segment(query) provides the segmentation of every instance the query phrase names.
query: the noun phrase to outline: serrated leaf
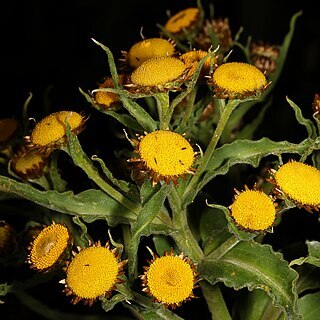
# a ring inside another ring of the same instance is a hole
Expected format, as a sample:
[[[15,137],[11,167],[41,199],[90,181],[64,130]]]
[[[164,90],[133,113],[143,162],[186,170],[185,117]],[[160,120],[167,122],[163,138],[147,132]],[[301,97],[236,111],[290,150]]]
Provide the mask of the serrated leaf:
[[[303,125],[306,128],[308,135],[309,138],[314,139],[317,137],[317,130],[312,121],[303,117],[302,110],[291,100],[287,97],[286,98],[286,99],[289,104],[293,109],[295,113],[295,116],[299,124]]]
[[[168,193],[169,189],[168,185],[163,185],[158,192],[153,195],[145,204],[138,215],[136,221],[132,226],[132,236],[128,252],[129,259],[128,263],[129,275],[131,277],[136,274],[137,256],[137,252],[141,236],[150,234],[147,230],[149,226],[161,210]]]
[[[256,236],[256,234],[248,232],[241,230],[237,227],[235,223],[232,219],[229,212],[228,208],[220,205],[212,204],[208,204],[209,207],[214,208],[218,210],[220,210],[224,213],[225,217],[228,222],[228,229],[230,233],[234,234],[237,238],[241,240],[248,241],[252,239]]]
[[[0,176],[0,190],[16,194],[26,199],[53,210],[68,214],[82,217],[87,222],[91,222],[97,219],[106,219],[111,226],[117,225],[119,223],[132,223],[136,218],[135,214],[124,207],[118,202],[100,190],[92,189],[87,190],[76,195],[71,191],[69,191],[62,193],[52,190],[46,191],[41,191],[27,184],[21,183],[7,177]]]
[[[158,127],[156,122],[151,117],[139,104],[133,101],[119,91],[119,96],[122,103],[124,107],[138,122],[147,132],[151,132],[156,131]],[[114,82],[115,89],[121,89],[120,85],[117,71],[112,52],[109,48],[104,45],[93,39],[92,39],[95,43],[101,47],[107,54],[110,71]]]
[[[308,253],[310,254],[306,257],[302,257],[291,261],[290,266],[297,265],[301,265],[305,263],[311,264],[317,267],[320,267],[320,242],[316,241],[311,241],[307,240],[306,242],[308,249]]]
[[[318,293],[307,294],[302,297],[298,300],[299,309],[303,318],[303,320],[315,320],[319,319],[320,309],[320,292],[316,292]]]
[[[297,301],[297,295],[295,285],[298,275],[294,270],[289,267],[287,261],[284,260],[281,254],[273,251],[271,246],[257,243],[253,241],[241,241],[224,254],[215,256],[215,251],[204,259],[199,268],[200,274],[208,281],[213,284],[221,280],[224,284],[237,290],[246,287],[250,290],[257,289],[262,289],[273,299],[273,303],[280,308],[286,313],[288,319],[299,319],[301,318],[298,312]]]

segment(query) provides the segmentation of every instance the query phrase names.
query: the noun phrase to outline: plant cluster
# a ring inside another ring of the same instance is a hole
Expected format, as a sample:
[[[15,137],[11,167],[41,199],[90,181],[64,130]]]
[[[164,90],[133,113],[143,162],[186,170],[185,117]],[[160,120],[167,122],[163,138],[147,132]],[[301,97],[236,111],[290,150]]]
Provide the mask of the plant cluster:
[[[110,48],[94,39],[94,43],[105,51],[110,73],[91,90],[79,89],[88,107],[79,113],[73,110],[63,110],[49,114],[29,128],[26,113],[31,97],[25,102],[23,120],[0,119],[1,172],[0,185],[2,205],[13,199],[33,203],[40,213],[32,217],[19,235],[4,219],[0,224],[0,243],[1,261],[3,269],[30,264],[30,278],[3,283],[0,287],[3,303],[12,294],[34,311],[45,315],[47,306],[35,302],[27,290],[50,280],[60,282],[62,290],[73,304],[100,305],[107,313],[120,304],[136,319],[178,319],[187,318],[182,308],[200,299],[213,319],[308,319],[320,300],[319,281],[320,243],[314,240],[306,241],[308,255],[289,261],[265,241],[266,235],[272,235],[283,222],[282,216],[297,208],[315,215],[320,209],[320,97],[315,94],[313,119],[305,119],[300,108],[287,97],[288,106],[292,108],[298,123],[306,129],[306,138],[299,142],[273,141],[266,137],[256,140],[255,134],[272,102],[272,92],[281,73],[300,12],[293,15],[281,46],[253,42],[250,37],[245,45],[240,42],[241,30],[233,36],[227,18],[217,18],[205,11],[199,0],[196,6],[184,9],[171,16],[159,29],[159,36],[142,39],[121,53],[121,57],[117,62]],[[124,129],[119,135],[129,146],[120,152],[127,175],[120,177],[113,172],[108,162],[97,155],[87,155],[81,144],[81,135],[85,135],[91,112],[114,118]],[[84,172],[92,184],[92,188],[76,193],[68,188],[58,161],[62,155],[68,157],[75,167]],[[217,178],[228,179],[231,175],[242,181],[242,187],[233,189],[233,197],[227,205],[215,193]],[[89,224],[105,222],[108,227],[105,238],[97,239]],[[251,183],[241,177],[246,168],[261,168]],[[254,111],[255,117],[246,117]]]

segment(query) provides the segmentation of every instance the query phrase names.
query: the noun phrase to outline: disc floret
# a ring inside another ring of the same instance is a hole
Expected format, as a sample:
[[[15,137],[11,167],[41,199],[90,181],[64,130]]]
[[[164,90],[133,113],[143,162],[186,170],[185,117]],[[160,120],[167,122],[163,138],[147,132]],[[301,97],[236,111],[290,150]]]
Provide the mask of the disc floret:
[[[198,279],[197,278],[198,274],[194,263],[182,253],[176,256],[172,250],[170,252],[166,252],[164,256],[160,257],[155,255],[149,266],[144,267],[145,273],[141,276],[143,291],[153,297],[153,301],[163,304],[165,307],[173,309],[180,306],[185,302],[195,297],[193,290]]]
[[[213,85],[213,89],[217,98],[244,99],[253,96],[259,96],[267,87],[267,83],[265,75],[257,68],[251,64],[240,62],[231,62],[229,63],[225,63],[216,68],[213,74],[209,83]]]
[[[278,167],[278,170],[271,170],[272,177],[270,181],[276,186],[274,190],[278,195],[278,196],[287,198],[293,202],[299,207],[304,208],[310,212],[314,210],[319,211],[320,207],[320,170],[310,165],[292,160]]]
[[[195,153],[190,143],[180,134],[167,130],[158,130],[140,137],[135,151],[140,157],[131,159],[128,161],[136,163],[135,170],[147,171],[154,185],[160,180],[165,181],[168,185],[171,180],[176,184],[179,177],[185,178],[185,174],[189,173],[193,173],[194,169],[192,167],[195,157]]]
[[[262,191],[256,189],[256,187],[250,190],[246,185],[245,190],[240,192],[235,189],[236,193],[233,203],[229,206],[231,216],[235,223],[242,229],[252,232],[260,232],[270,230],[274,224],[276,217],[276,205],[273,198],[269,196]]]
[[[65,290],[66,295],[73,295],[72,303],[75,304],[82,300],[84,304],[88,304],[90,306],[100,297],[110,297],[117,284],[124,282],[119,278],[123,273],[122,268],[126,263],[126,261],[120,261],[120,254],[116,254],[116,249],[111,250],[108,243],[103,247],[99,241],[97,243],[84,249],[80,249],[79,253],[74,253],[74,257],[68,264],[66,268],[66,279],[61,282],[65,284]]]
[[[60,261],[68,246],[70,242],[71,238],[68,229],[64,225],[55,223],[51,225],[44,228],[36,237],[31,244],[30,251],[27,262],[31,264],[31,268],[40,271],[46,271],[52,267]]]

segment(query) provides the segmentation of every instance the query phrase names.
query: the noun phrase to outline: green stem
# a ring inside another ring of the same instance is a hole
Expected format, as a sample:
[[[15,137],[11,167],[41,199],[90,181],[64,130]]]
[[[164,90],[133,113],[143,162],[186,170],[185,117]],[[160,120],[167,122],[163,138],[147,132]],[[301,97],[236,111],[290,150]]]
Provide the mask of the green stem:
[[[160,128],[161,130],[165,130],[168,129],[172,114],[173,113],[169,114],[169,107],[170,103],[169,98],[169,93],[159,93],[154,96],[156,100],[157,104],[159,118],[160,124]]]
[[[202,290],[204,297],[206,300],[213,319],[226,320],[231,320],[231,318],[227,307],[225,301],[223,297],[220,289],[219,284],[212,285],[207,282],[203,280],[203,281],[200,282],[200,286]]]
[[[175,188],[173,188],[168,196],[169,203],[173,213],[173,229],[175,230],[171,235],[177,244],[180,250],[185,253],[188,257],[197,262],[200,262],[203,258],[203,252],[193,234],[189,227],[187,215],[187,210],[181,210],[181,200]]]
[[[234,247],[238,244],[241,240],[234,236],[231,236],[230,238],[221,245],[215,250],[209,254],[206,258],[206,261],[213,260],[213,261],[217,261],[218,260]]]
[[[192,112],[194,109],[194,104],[197,92],[197,87],[194,87],[190,94],[186,97],[188,97],[188,103],[186,108],[185,109],[183,117],[178,129],[176,130],[180,132],[184,132],[186,126],[190,118],[190,116]]]
[[[184,200],[189,192],[194,192],[195,187],[200,179],[203,172],[205,171],[214,151],[218,143],[219,139],[228,120],[231,114],[235,108],[239,105],[240,101],[238,100],[229,100],[222,113],[218,124],[210,141],[195,175],[191,179],[189,184],[186,189],[184,193],[183,200]]]

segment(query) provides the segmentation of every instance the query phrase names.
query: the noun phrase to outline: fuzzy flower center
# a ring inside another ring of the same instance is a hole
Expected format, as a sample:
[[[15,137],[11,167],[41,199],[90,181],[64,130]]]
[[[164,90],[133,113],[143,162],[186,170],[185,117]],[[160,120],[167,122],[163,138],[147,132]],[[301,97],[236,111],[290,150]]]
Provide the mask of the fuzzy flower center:
[[[221,65],[217,68],[213,74],[213,81],[214,85],[221,91],[226,92],[230,94],[235,93],[241,94],[250,93],[250,92],[254,93],[263,88],[267,83],[266,79],[264,75],[259,69],[252,65],[246,63],[238,62],[232,62],[230,63],[225,63]]]
[[[127,59],[128,59],[130,65],[134,68],[138,67],[145,61],[152,58],[161,57],[169,57],[173,55],[174,51],[174,45],[167,40],[159,38],[152,38],[150,39],[146,39],[139,42],[133,45],[129,50]]]
[[[149,169],[163,176],[177,176],[183,174],[192,166],[194,159],[194,152],[189,142],[179,134],[174,132],[162,130],[158,130],[143,137],[139,144],[139,155]]]
[[[165,29],[171,33],[179,33],[183,31],[183,29],[187,29],[191,27],[198,19],[200,14],[200,10],[197,8],[188,8],[186,9],[181,11],[176,14],[169,19],[166,23],[164,27]]]
[[[83,119],[81,115],[75,112],[71,111],[61,111],[52,114],[46,117],[39,122],[35,127],[32,132],[31,137],[31,142],[36,145],[42,146],[46,146],[63,138],[66,134],[66,127],[65,122],[68,121],[71,131],[76,129],[82,125]]]
[[[298,202],[303,205],[320,206],[320,170],[312,166],[299,162],[295,161],[291,161],[281,166],[275,174],[275,180],[279,188],[290,198]]]
[[[159,302],[171,305],[179,304],[191,296],[194,284],[194,273],[190,264],[185,261],[178,256],[168,256],[170,255],[158,258],[152,262],[146,274],[147,278],[147,285],[150,291],[150,294],[156,298]]]
[[[50,267],[55,264],[68,245],[69,238],[69,234],[67,228],[62,225],[58,224],[54,224],[43,229],[36,238],[33,243],[30,255],[30,261],[33,267],[39,270],[43,270]]]
[[[169,82],[171,82],[178,78],[185,70],[185,64],[180,60],[176,58],[170,57],[161,57],[149,59],[142,64],[136,69],[132,72],[131,79],[132,83],[137,85],[144,86],[151,86],[164,85]]]
[[[245,190],[236,196],[236,198],[231,206],[231,215],[235,220],[237,224],[246,229],[257,231],[265,230],[272,226],[275,220],[276,210],[273,201],[263,192],[256,190]]]
[[[66,282],[73,294],[84,299],[94,299],[111,290],[117,281],[118,272],[118,261],[113,252],[105,247],[100,247],[92,246],[81,251],[76,255],[68,266]]]

